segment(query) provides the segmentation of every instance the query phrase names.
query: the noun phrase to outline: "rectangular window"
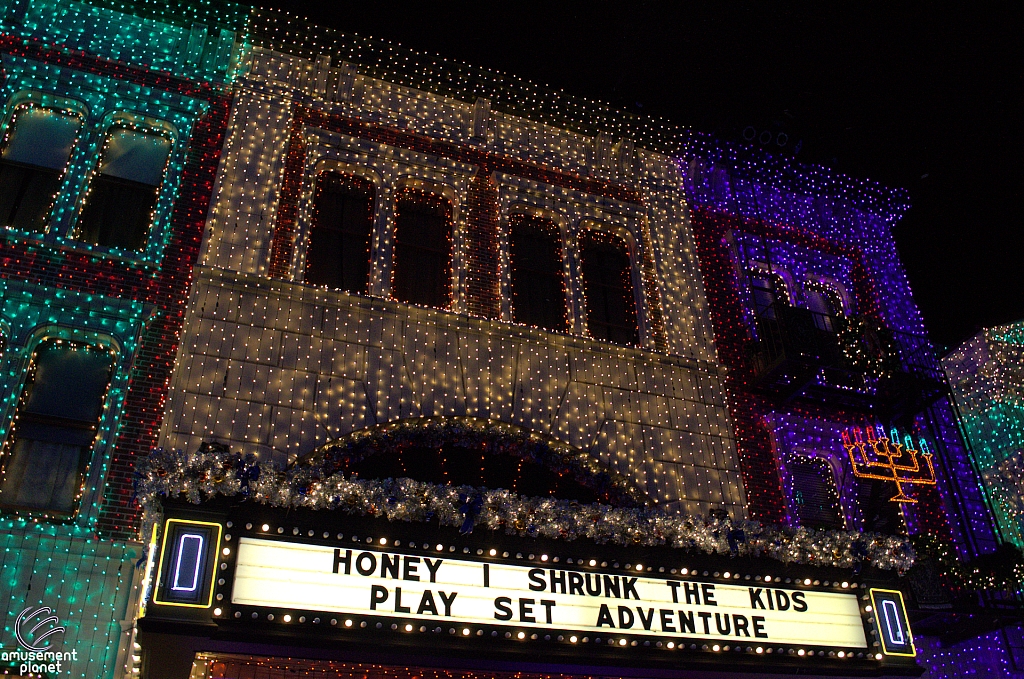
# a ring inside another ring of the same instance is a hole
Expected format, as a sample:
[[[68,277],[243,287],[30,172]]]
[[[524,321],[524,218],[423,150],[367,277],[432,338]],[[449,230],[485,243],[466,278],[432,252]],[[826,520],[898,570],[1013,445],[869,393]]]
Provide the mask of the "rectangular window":
[[[568,328],[563,277],[563,266],[560,234],[556,226],[549,221],[514,214],[510,220],[509,252],[511,267],[512,316],[514,322],[531,325],[554,331],[565,332]]]
[[[47,219],[82,123],[80,117],[34,106],[23,106],[16,111],[7,132],[6,142],[0,157],[0,219],[3,225],[33,232],[45,231]]]
[[[792,481],[793,502],[799,524],[811,528],[841,529],[845,526],[831,468],[826,461],[816,458],[799,456],[790,460],[787,465]]]
[[[53,340],[42,343],[34,354],[31,370],[23,390],[3,460],[3,477],[0,483],[0,505],[16,509],[41,510],[67,514],[72,513],[82,486],[82,480],[96,436],[106,393],[112,375],[113,357],[111,351],[65,341]]]
[[[445,198],[416,191],[404,191],[397,200],[392,283],[392,296],[399,301],[444,309],[449,308],[451,303],[452,251],[451,206]]]
[[[315,196],[313,223],[307,248],[305,282],[365,295],[369,288],[370,255],[373,227],[374,187],[369,181],[326,171],[318,177]]]
[[[595,231],[586,231],[581,239],[580,253],[587,312],[587,327],[591,337],[620,344],[639,345],[635,295],[632,280],[632,267],[628,249],[625,242],[619,237]]]
[[[76,234],[77,239],[91,244],[128,250],[142,250],[147,241],[161,184],[171,147],[171,141],[164,136],[123,128],[114,128],[108,134],[101,157],[81,214]]]

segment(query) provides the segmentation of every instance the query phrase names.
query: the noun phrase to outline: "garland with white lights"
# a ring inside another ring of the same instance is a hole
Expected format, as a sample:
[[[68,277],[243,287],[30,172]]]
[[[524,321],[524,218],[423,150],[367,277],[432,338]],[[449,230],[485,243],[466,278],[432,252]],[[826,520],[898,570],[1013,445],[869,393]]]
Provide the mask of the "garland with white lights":
[[[585,538],[599,544],[609,543],[624,546],[665,546],[710,554],[770,558],[785,563],[859,569],[866,564],[882,569],[903,572],[913,566],[915,554],[906,537],[764,525],[757,522],[670,514],[654,507],[618,508],[603,504],[584,505],[567,500],[519,496],[506,490],[432,484],[408,479],[358,480],[336,474],[313,481],[302,466],[284,472],[250,455],[242,456],[218,444],[204,444],[196,454],[156,449],[137,468],[135,486],[138,501],[146,511],[147,527],[160,517],[162,498],[182,498],[197,504],[219,497],[242,497],[250,501],[284,509],[330,510],[397,521],[438,521],[440,525],[458,527],[465,534],[478,527],[523,537],[570,540]]]

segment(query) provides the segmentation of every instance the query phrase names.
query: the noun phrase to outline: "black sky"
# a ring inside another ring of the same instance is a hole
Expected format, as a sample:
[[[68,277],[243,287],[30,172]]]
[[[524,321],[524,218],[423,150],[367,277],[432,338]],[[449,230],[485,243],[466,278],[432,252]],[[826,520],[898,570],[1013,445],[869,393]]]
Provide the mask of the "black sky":
[[[628,109],[656,115],[732,140],[741,140],[745,131],[772,132],[772,149],[807,162],[822,163],[845,173],[908,189],[913,206],[894,231],[917,301],[939,348],[952,347],[981,328],[1024,318],[1024,221],[1021,210],[1024,146],[1024,26],[1021,3],[964,3],[960,10],[947,9],[954,3],[867,5],[860,3],[687,3],[678,1],[617,3],[505,2],[321,2],[273,0],[263,4],[306,16],[316,23],[397,42],[414,49],[509,73]],[[780,131],[786,134],[786,146],[777,146]]]

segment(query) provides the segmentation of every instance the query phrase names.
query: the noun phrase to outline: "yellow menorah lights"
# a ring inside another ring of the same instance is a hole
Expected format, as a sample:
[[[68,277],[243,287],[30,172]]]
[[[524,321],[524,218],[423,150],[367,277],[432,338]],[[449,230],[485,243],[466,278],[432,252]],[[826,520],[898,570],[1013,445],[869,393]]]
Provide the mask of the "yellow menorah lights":
[[[932,455],[923,439],[919,441],[920,450],[914,448],[913,438],[908,434],[901,443],[899,433],[893,428],[889,438],[877,435],[874,427],[868,426],[862,430],[859,426],[842,432],[843,446],[848,454],[856,477],[891,481],[896,484],[897,494],[891,498],[891,502],[912,503],[918,502],[904,493],[903,484],[936,485]],[[925,459],[925,467],[920,466],[919,458]]]

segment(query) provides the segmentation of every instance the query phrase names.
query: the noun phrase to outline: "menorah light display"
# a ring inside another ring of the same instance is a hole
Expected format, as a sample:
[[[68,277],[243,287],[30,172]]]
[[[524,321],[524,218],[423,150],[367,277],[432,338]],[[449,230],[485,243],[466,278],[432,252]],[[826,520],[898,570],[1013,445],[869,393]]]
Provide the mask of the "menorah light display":
[[[893,428],[889,438],[877,435],[873,426],[863,428],[854,427],[842,433],[843,445],[850,458],[854,474],[858,478],[885,480],[895,482],[898,493],[889,500],[893,502],[912,503],[918,502],[904,493],[903,484],[919,484],[932,485],[936,483],[932,456],[926,440],[920,439],[918,443],[920,450],[915,449],[912,437],[906,433],[901,444],[899,432]],[[925,469],[920,464],[919,457],[925,459]]]

